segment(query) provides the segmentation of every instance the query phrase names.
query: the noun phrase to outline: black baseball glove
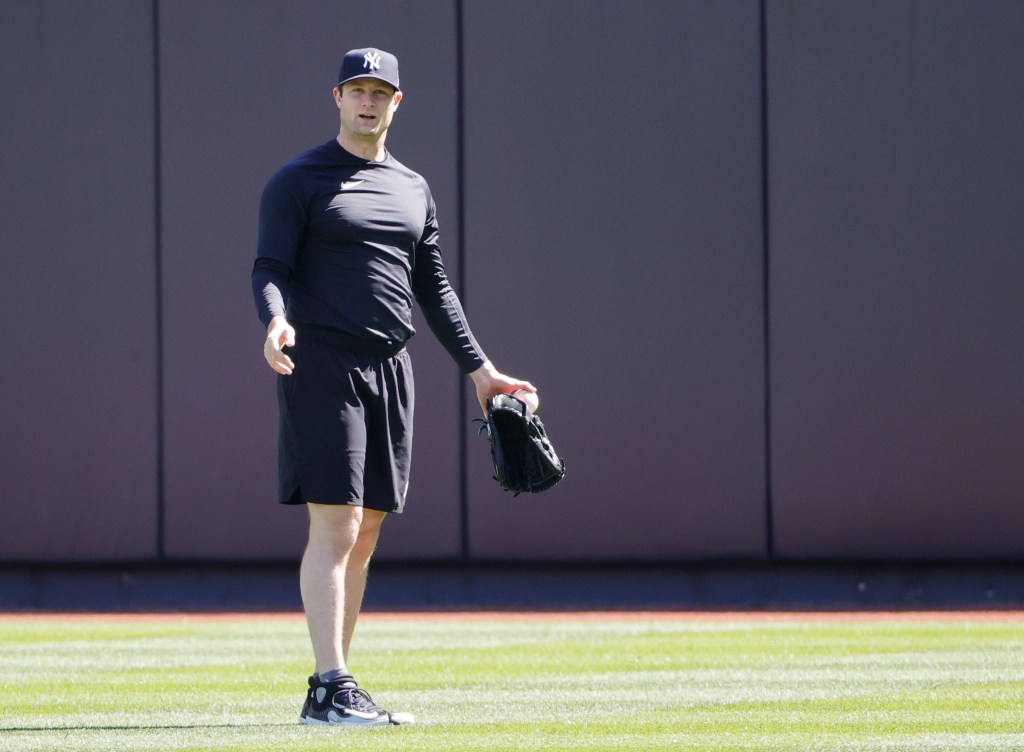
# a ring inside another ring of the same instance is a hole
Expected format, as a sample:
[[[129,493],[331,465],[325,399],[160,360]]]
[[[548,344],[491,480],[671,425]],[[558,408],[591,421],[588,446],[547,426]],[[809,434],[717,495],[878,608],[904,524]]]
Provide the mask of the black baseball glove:
[[[549,489],[560,481],[565,475],[564,462],[556,453],[539,418],[528,410],[524,402],[509,394],[500,394],[488,400],[487,420],[479,419],[483,424],[479,433],[487,432],[494,468],[495,478],[503,489],[517,495],[524,492],[535,493]]]

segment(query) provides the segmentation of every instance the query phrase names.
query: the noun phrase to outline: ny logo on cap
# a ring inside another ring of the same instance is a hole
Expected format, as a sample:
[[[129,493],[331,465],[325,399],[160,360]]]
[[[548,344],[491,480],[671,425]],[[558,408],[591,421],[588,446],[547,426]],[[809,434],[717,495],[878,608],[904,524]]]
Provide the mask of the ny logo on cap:
[[[380,54],[369,50],[364,56],[364,61],[363,68],[372,72],[378,70],[380,66]]]

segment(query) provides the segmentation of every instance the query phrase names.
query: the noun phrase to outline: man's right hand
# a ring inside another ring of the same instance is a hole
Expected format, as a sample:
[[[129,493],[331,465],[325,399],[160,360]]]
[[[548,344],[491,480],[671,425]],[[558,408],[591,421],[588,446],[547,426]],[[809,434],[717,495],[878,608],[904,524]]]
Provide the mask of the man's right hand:
[[[283,316],[274,316],[268,326],[267,335],[264,346],[264,355],[268,363],[273,370],[282,375],[289,375],[293,372],[295,365],[291,358],[281,348],[295,346],[295,330]]]

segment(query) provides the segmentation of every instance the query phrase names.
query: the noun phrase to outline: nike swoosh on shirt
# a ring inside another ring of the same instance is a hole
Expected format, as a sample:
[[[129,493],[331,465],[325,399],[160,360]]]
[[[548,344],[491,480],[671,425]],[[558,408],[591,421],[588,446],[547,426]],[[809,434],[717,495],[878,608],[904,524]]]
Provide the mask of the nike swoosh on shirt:
[[[341,190],[348,190],[356,187],[364,182],[363,180],[357,180],[353,181],[343,182],[341,185]]]

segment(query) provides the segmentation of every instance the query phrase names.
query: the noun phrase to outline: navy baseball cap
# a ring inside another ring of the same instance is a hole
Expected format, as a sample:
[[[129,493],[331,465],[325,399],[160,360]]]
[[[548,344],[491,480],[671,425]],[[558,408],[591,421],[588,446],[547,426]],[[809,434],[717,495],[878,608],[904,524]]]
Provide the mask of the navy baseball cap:
[[[367,77],[381,80],[400,91],[398,62],[396,57],[392,54],[375,48],[362,48],[349,51],[344,57],[339,74],[339,86],[350,80]]]

